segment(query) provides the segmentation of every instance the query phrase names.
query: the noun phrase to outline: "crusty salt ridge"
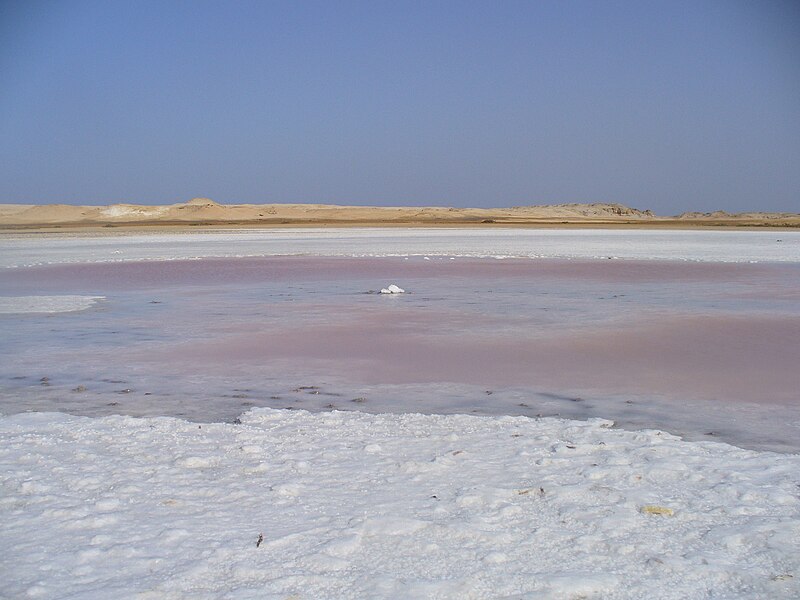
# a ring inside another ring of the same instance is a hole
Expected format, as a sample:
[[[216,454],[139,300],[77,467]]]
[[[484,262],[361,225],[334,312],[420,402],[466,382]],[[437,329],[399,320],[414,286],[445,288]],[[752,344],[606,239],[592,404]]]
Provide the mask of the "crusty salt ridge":
[[[381,294],[400,294],[405,293],[405,290],[394,284],[390,284],[387,288],[382,288],[380,291]]]
[[[138,595],[143,598],[496,598],[500,597],[637,599],[738,598],[796,598],[800,593],[800,456],[753,452],[718,443],[690,443],[658,431],[631,432],[609,429],[610,421],[575,422],[555,419],[331,413],[258,409],[243,415],[241,424],[197,424],[170,418],[135,419],[129,417],[81,418],[52,413],[32,413],[0,418],[1,546],[0,597],[90,598]]]

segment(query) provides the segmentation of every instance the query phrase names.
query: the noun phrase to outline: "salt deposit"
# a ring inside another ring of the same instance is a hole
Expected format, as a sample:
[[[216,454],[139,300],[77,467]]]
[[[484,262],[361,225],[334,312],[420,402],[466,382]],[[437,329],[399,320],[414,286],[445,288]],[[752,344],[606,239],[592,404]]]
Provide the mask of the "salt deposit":
[[[74,312],[88,309],[97,302],[105,298],[101,296],[84,296],[74,295],[38,296],[0,296],[0,314],[50,313]]]
[[[394,284],[390,284],[387,288],[382,288],[380,291],[381,294],[400,294],[405,293],[405,290],[401,288]]]
[[[270,229],[215,231],[199,231],[190,233],[98,234],[6,234],[0,237],[0,267],[24,266],[76,262],[102,262],[185,259],[204,257],[230,257],[296,255],[334,256],[421,256],[428,260],[456,256],[474,257],[569,258],[745,262],[800,262],[800,231],[726,231],[517,229],[465,230],[355,228],[342,230],[310,229]]]
[[[2,486],[0,545],[4,551],[0,596],[93,598],[119,595],[149,598],[496,598],[500,597],[637,599],[736,598],[796,598],[800,592],[800,456],[750,452],[718,443],[689,443],[659,431],[628,432],[613,429],[610,421],[579,422],[515,417],[376,415],[256,409],[242,416],[240,424],[197,424],[170,418],[109,417],[92,419],[55,414],[24,414],[0,419],[0,479]]]

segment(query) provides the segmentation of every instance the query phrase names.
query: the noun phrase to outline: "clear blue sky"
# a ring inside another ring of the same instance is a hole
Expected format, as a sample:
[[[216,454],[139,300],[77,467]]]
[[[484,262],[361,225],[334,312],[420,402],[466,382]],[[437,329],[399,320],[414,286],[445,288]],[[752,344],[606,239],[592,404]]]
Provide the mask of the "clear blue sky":
[[[345,204],[495,206],[573,202],[618,202],[668,215],[691,209],[800,211],[800,2],[775,0],[448,2],[365,1],[275,2],[0,0],[0,203],[173,203],[204,195],[224,203],[315,202]]]

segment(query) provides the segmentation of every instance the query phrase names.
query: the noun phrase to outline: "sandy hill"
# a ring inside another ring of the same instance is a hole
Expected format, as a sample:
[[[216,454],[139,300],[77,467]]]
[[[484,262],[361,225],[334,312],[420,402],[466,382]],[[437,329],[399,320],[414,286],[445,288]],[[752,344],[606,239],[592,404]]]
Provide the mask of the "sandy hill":
[[[359,225],[506,225],[510,226],[561,225],[622,225],[627,224],[657,226],[736,225],[800,226],[800,215],[781,213],[745,213],[733,215],[720,211],[712,213],[685,213],[677,217],[660,217],[647,210],[641,210],[615,203],[567,204],[502,208],[396,207],[345,206],[318,204],[221,204],[207,198],[196,198],[184,203],[155,206],[127,204],[115,204],[104,206],[81,206],[62,204],[38,205],[0,204],[0,227],[17,228],[82,226],[207,225],[255,225],[272,226],[277,225],[336,226]]]
[[[780,213],[758,212],[729,213],[725,211],[716,211],[712,212],[684,212],[677,218],[685,220],[732,219],[755,220],[787,220],[796,219],[799,215],[795,213]]]

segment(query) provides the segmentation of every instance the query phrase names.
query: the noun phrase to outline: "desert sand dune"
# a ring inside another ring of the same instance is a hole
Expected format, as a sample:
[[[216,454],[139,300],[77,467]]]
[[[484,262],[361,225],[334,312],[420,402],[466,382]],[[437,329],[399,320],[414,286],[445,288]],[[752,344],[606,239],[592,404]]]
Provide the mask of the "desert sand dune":
[[[731,214],[721,211],[711,213],[689,212],[676,217],[654,215],[651,210],[641,210],[614,203],[570,204],[498,208],[408,207],[348,206],[314,204],[221,204],[205,198],[195,198],[185,203],[158,205],[115,204],[103,206],[56,204],[42,205],[0,204],[0,228],[22,228],[80,226],[234,225],[329,225],[470,225],[493,226],[619,225],[668,227],[717,226],[800,226],[800,214],[754,212]]]

